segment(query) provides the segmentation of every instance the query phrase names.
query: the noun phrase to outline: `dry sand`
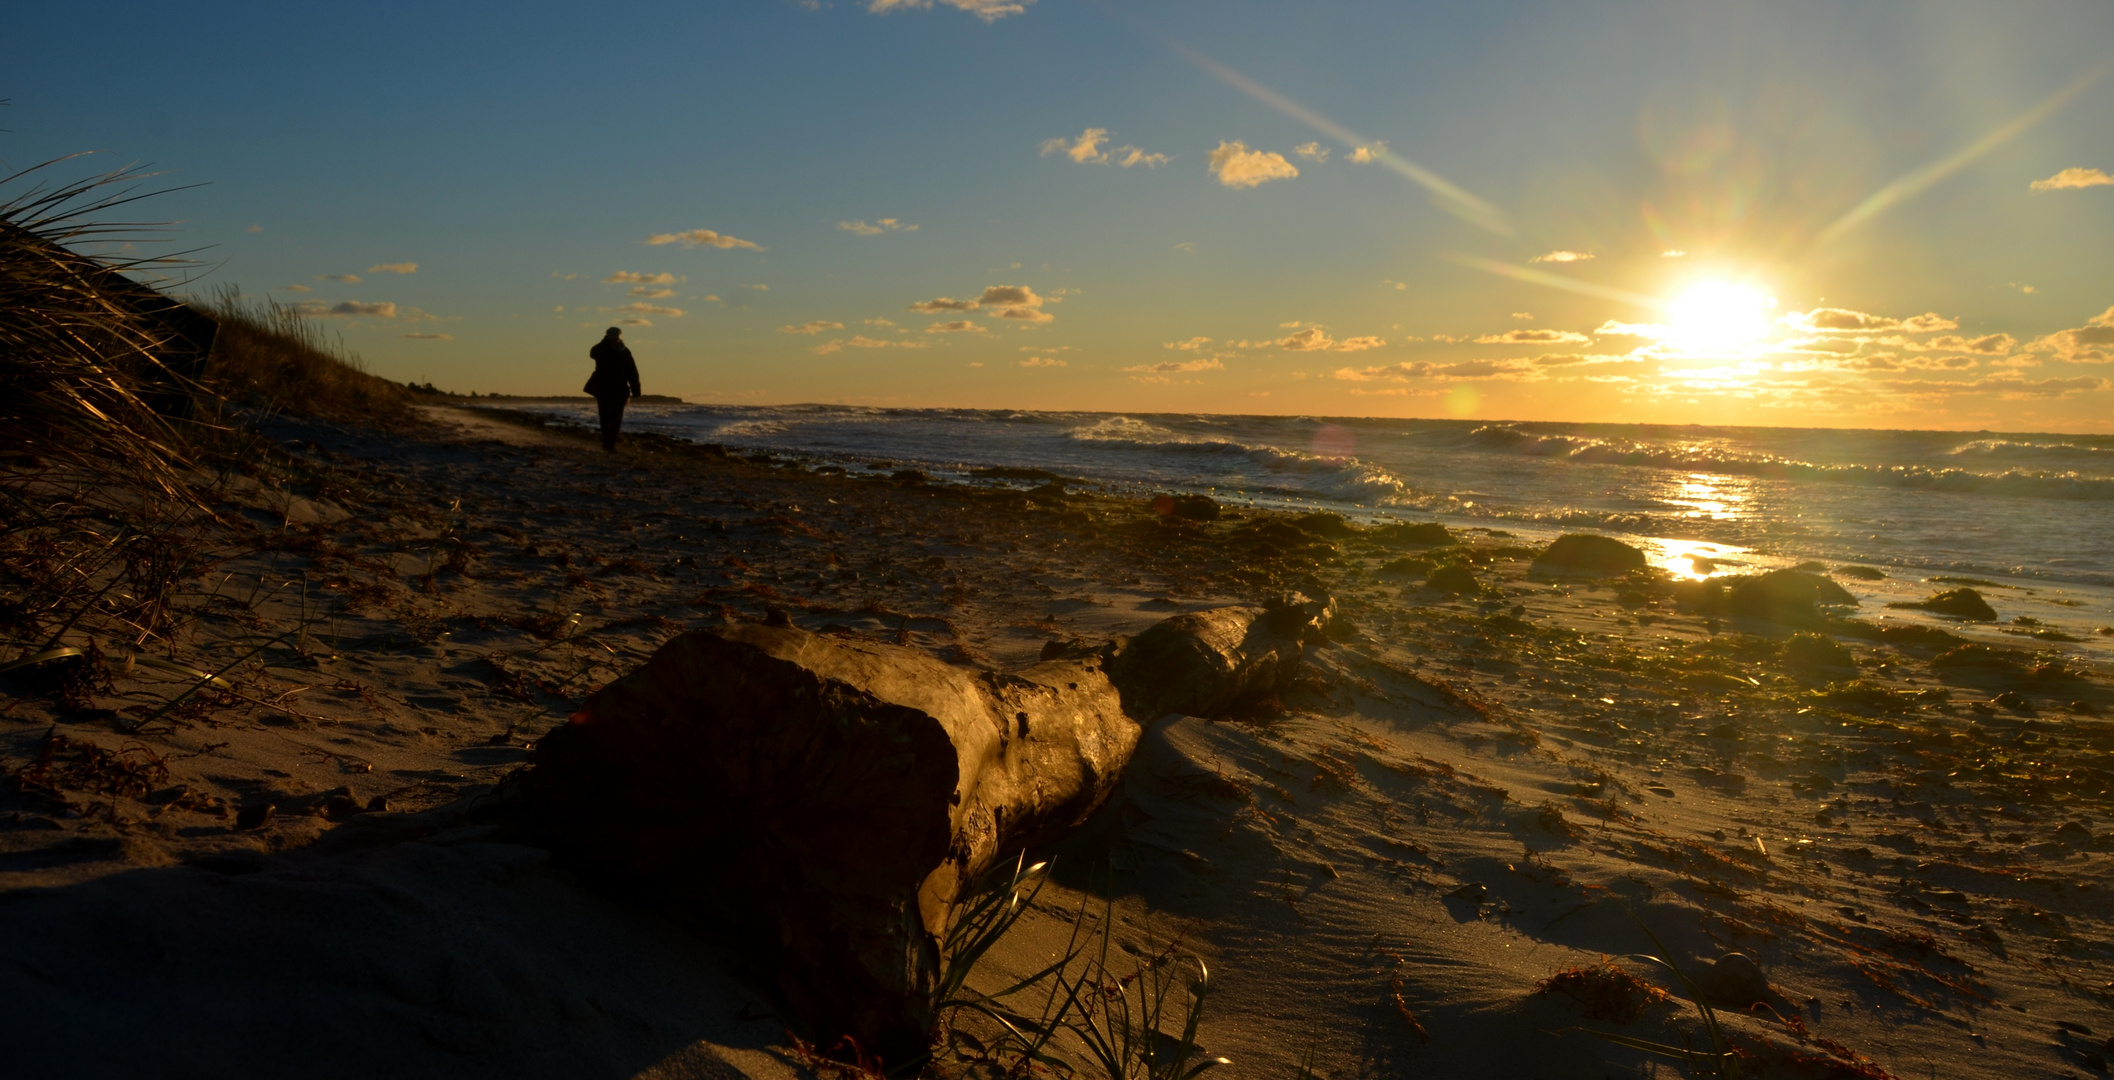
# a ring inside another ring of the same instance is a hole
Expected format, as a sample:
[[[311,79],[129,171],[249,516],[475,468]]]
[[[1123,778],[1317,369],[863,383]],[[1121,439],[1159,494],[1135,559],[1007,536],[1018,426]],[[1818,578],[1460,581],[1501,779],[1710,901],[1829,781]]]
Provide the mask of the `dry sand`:
[[[1355,632],[1317,651],[1300,686],[1241,721],[1168,720],[1152,730],[1111,806],[1057,851],[1056,880],[979,980],[1032,969],[1065,939],[1084,891],[1115,893],[1118,941],[1153,956],[1175,939],[1214,971],[1202,1039],[1235,1076],[1382,1075],[1599,1077],[1681,1072],[1578,1031],[1698,1039],[1695,1011],[1678,997],[1618,1023],[1537,985],[1556,972],[1651,948],[1632,911],[1696,974],[1731,950],[1753,955],[1768,980],[1767,1006],[1726,1018],[1755,1075],[1958,1077],[2101,1074],[2114,1030],[2110,911],[2110,682],[2091,653],[2033,672],[2069,646],[1992,626],[1958,632],[2034,655],[1933,668],[1948,642],[1875,628],[1936,623],[1875,607],[1827,629],[1855,666],[1776,625],[1713,623],[1678,610],[1662,585],[1534,578],[1523,539],[1469,532],[1484,592],[1454,597],[1382,568],[1406,553],[1362,534],[1305,538],[1250,510],[1215,523],[1166,526],[1126,500],[951,488],[724,457],[650,438],[603,456],[582,435],[456,410],[434,410],[413,429],[383,432],[281,422],[297,462],[222,486],[230,524],[199,533],[211,567],[176,604],[180,647],[137,657],[124,638],[99,640],[110,682],[58,694],[17,679],[1,715],[0,1040],[19,1075],[767,1076],[812,1070],[700,929],[588,888],[511,835],[489,791],[580,700],[684,629],[781,609],[809,630],[908,643],[960,664],[1004,667],[1032,661],[1049,638],[1130,634],[1173,612],[1253,599],[1283,586],[1333,592]],[[231,684],[162,708],[188,682],[152,660],[225,673]],[[2061,596],[1993,596],[2007,620]],[[1843,581],[1855,593],[1895,595],[1902,583]]]

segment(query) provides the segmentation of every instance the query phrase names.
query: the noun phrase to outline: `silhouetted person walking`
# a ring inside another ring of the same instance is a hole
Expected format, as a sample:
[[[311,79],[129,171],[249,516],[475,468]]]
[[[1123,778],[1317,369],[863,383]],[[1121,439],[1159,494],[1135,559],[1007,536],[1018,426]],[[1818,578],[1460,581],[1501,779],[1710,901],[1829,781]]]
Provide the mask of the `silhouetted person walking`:
[[[590,349],[590,355],[597,366],[583,389],[597,400],[604,451],[614,451],[625,406],[629,398],[642,394],[639,373],[630,350],[621,340],[621,329],[612,327],[607,330],[603,339]]]

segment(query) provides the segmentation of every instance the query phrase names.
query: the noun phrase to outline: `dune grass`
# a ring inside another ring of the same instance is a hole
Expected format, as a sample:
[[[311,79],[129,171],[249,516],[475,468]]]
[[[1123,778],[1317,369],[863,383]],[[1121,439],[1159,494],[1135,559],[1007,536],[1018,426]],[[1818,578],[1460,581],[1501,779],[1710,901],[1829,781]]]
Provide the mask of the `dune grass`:
[[[268,298],[248,298],[231,286],[224,286],[196,305],[219,323],[215,344],[202,380],[212,392],[234,401],[279,412],[336,420],[371,421],[403,416],[416,394],[409,388],[367,372],[362,363],[316,321]]]

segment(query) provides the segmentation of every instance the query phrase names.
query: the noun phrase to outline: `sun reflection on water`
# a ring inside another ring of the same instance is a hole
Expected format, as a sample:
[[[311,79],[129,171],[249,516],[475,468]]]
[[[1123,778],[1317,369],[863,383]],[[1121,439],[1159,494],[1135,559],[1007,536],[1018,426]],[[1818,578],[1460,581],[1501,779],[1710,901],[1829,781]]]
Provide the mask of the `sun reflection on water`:
[[[1692,473],[1680,478],[1669,480],[1664,489],[1657,493],[1657,498],[1670,506],[1681,508],[1677,516],[1693,519],[1719,521],[1733,521],[1749,515],[1752,483],[1750,479],[1698,473]]]
[[[1651,564],[1682,580],[1699,580],[1736,573],[1748,564],[1751,548],[1707,542],[1659,538],[1651,538],[1647,557]]]

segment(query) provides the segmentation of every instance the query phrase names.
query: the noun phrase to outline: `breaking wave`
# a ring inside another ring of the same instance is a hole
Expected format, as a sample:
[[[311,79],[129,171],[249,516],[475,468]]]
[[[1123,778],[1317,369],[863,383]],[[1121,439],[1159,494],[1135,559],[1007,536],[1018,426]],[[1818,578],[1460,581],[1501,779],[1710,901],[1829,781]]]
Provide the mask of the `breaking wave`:
[[[1990,472],[1913,465],[1819,464],[1764,454],[1745,454],[1707,447],[1684,447],[1564,435],[1536,435],[1503,423],[1476,427],[1467,437],[1474,447],[1492,452],[1579,462],[1821,483],[1834,483],[1972,494],[2079,500],[2114,500],[2114,478],[2082,475],[2073,470],[2013,470]],[[2060,449],[2042,444],[2002,443],[2006,446]],[[2064,444],[2069,449],[2105,453],[2095,448]]]

